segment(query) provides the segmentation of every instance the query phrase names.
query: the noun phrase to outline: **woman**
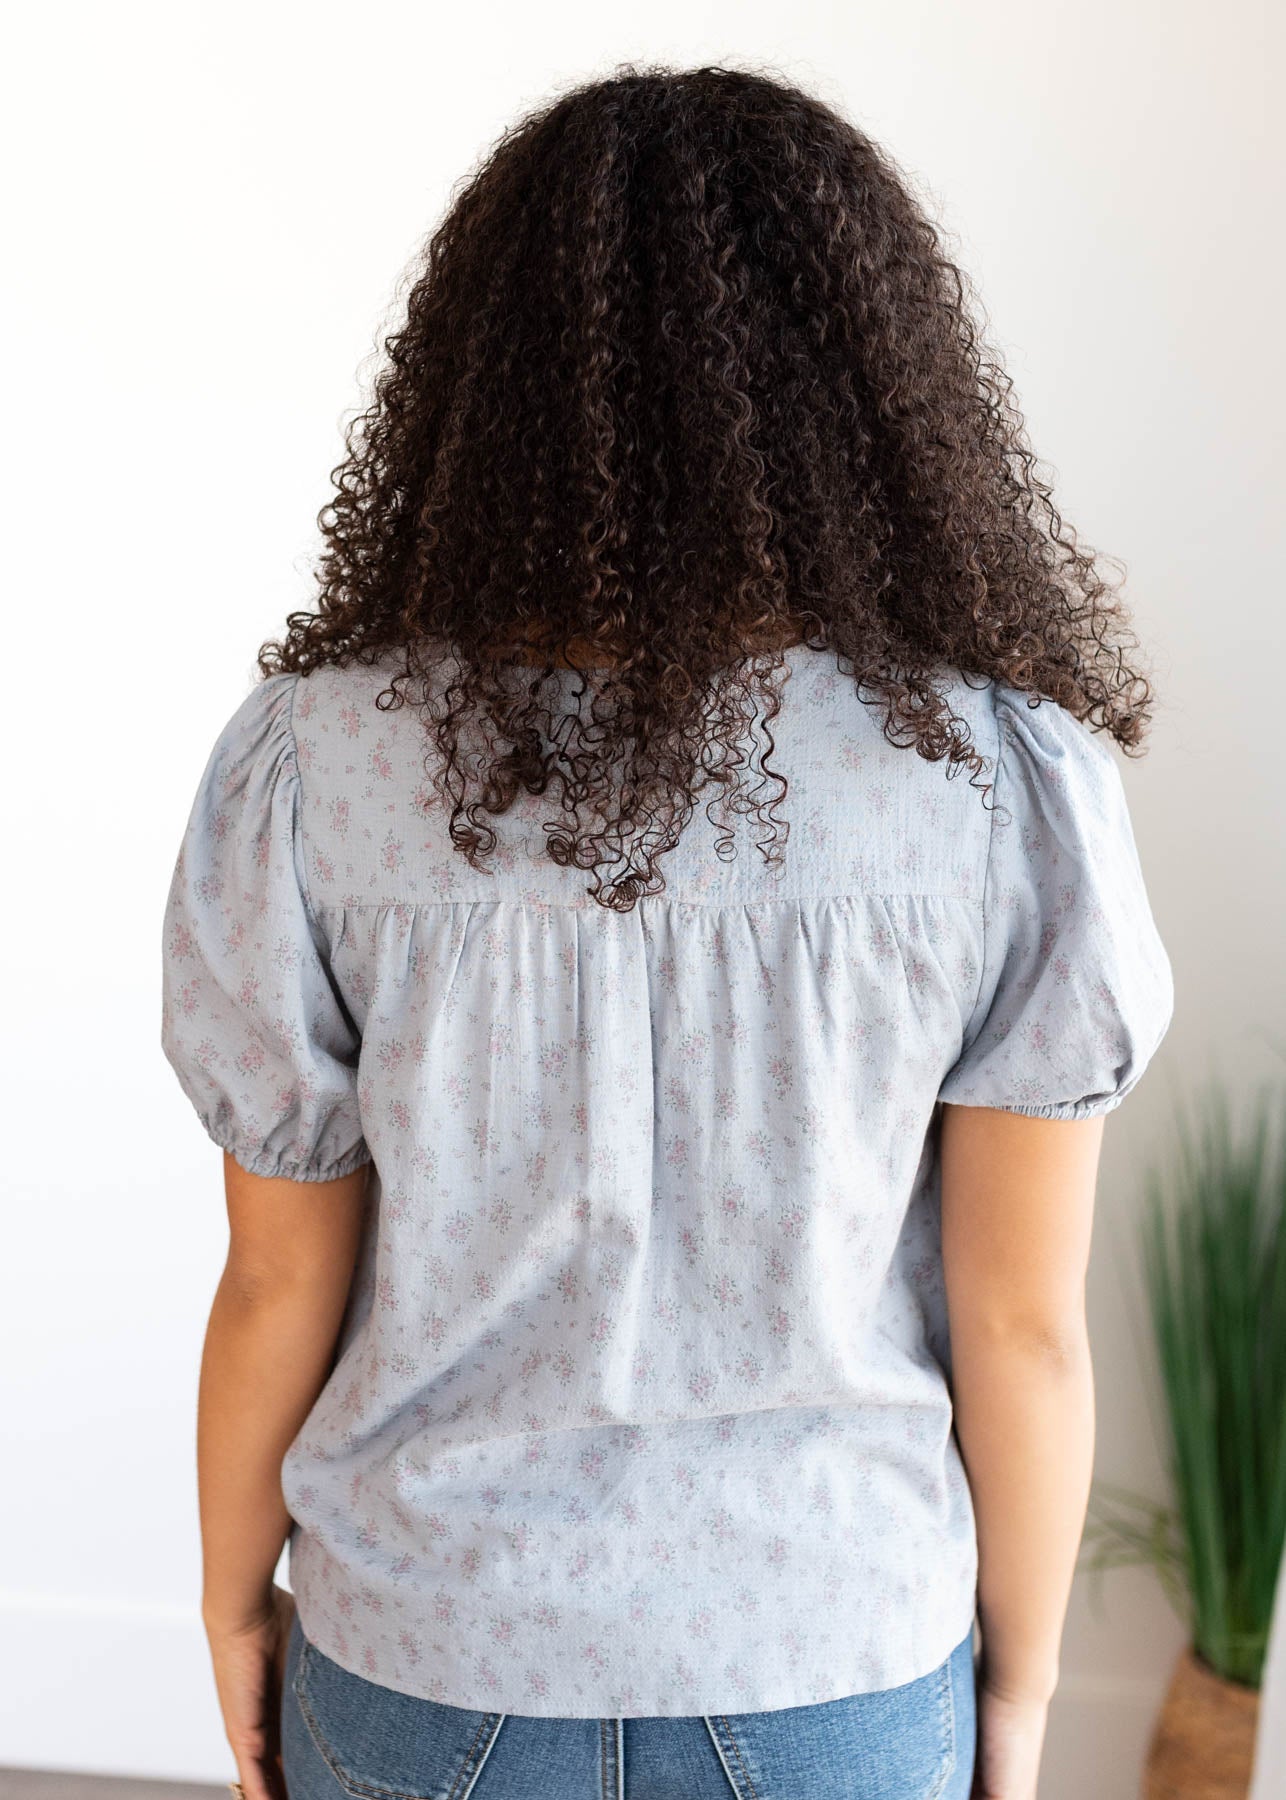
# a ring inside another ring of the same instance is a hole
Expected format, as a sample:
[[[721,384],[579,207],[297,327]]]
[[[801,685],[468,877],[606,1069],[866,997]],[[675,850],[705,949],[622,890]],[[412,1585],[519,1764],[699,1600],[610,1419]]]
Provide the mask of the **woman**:
[[[1090,1472],[1094,1410],[1082,1295],[1103,1118],[1135,1085],[1171,1019],[1172,973],[1150,912],[1111,740],[1141,746],[1153,693],[1132,662],[1126,611],[1040,481],[999,363],[980,348],[959,276],[889,157],[817,99],[755,72],[627,68],[556,98],[505,135],[438,227],[326,510],[319,602],[259,652],[260,680],[221,731],[199,785],[167,900],[163,1048],[224,1161],[231,1241],[202,1360],[198,1442],[206,1626],[228,1735],[246,1800],[411,1796],[1032,1798]],[[272,1581],[288,1535],[292,1597]]]

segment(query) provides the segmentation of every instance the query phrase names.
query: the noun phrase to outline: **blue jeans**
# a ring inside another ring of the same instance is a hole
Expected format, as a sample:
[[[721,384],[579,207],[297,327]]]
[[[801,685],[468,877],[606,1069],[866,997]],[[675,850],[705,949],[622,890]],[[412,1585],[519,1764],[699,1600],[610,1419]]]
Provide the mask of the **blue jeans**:
[[[539,1717],[469,1710],[402,1694],[352,1674],[321,1653],[305,1636],[296,1613],[289,1643],[283,1698],[282,1758],[289,1800],[675,1800],[967,1800],[972,1780],[975,1738],[974,1668],[970,1633],[938,1669],[902,1686],[810,1705],[730,1715],[588,1719]]]

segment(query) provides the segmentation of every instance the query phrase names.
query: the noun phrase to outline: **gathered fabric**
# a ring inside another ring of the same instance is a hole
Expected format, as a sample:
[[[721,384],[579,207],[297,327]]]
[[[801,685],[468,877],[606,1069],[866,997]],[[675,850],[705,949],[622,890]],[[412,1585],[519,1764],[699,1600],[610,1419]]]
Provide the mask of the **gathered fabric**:
[[[549,799],[525,794],[500,818],[491,866],[476,871],[454,850],[425,765],[428,737],[414,709],[375,706],[393,665],[319,669],[261,680],[220,731],[198,785],[165,905],[162,1048],[208,1135],[252,1174],[321,1182],[370,1164],[370,1206],[333,1372],[284,1459],[292,1584],[307,1638],[343,1669],[411,1697],[527,1717],[701,1716],[796,1706],[895,1687],[937,1670],[971,1627],[978,1565],[969,1489],[952,1430],[950,1355],[940,1245],[938,1130],[943,1102],[1078,1119],[1119,1106],[1156,1052],[1173,1015],[1172,973],[1147,898],[1116,755],[1055,703],[947,670],[952,704],[989,760],[994,796],[883,737],[883,717],[828,654],[798,645],[771,732],[790,830],[779,869],[764,861],[743,818],[729,859],[701,802],[661,869],[667,887],[621,914],[588,898],[585,872],[556,866],[543,852]]]

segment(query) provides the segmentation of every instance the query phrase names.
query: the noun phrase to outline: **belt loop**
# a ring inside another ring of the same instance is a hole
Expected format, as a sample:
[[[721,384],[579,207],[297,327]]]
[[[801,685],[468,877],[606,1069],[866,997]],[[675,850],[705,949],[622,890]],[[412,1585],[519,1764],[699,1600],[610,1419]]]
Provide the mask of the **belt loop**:
[[[617,1800],[625,1800],[624,1742],[623,1719],[619,1717],[615,1719],[617,1775],[616,1779],[617,1793]]]

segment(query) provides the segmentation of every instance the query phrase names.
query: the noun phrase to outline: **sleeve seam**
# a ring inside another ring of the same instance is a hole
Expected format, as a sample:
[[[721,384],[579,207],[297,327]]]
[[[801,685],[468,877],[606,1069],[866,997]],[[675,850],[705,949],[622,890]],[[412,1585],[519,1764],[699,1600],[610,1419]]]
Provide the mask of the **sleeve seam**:
[[[306,913],[313,928],[325,942],[325,935],[312,898],[308,874],[303,815],[303,781],[294,724],[294,708],[300,676],[300,671],[293,671],[286,720],[289,742],[289,751],[294,771],[297,801],[295,812],[295,836],[298,853],[297,864],[300,889]]]
[[[988,935],[988,901],[994,834],[994,819],[1000,783],[1002,728],[996,703],[997,697],[993,680],[992,691],[992,716],[996,727],[992,803],[988,810],[988,832],[980,904],[981,926],[981,943],[977,989],[966,1023],[962,1050],[972,1044],[975,1034],[974,1028],[984,996],[987,967]]]

